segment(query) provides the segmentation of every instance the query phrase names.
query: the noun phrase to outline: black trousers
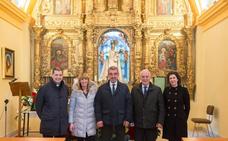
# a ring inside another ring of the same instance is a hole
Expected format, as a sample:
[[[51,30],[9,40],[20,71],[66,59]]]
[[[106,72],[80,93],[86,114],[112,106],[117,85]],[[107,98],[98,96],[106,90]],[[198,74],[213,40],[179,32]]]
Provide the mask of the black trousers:
[[[52,138],[65,138],[67,136],[62,136],[58,135],[60,136],[55,136],[47,135],[43,134],[43,137]]]
[[[123,126],[123,125],[112,126],[110,125],[103,125],[105,126],[101,128],[101,141],[124,141],[125,129]]]
[[[86,138],[79,137],[75,137],[77,138],[77,141],[95,141],[95,136],[87,136],[87,135],[86,133]]]
[[[158,135],[157,128],[148,129],[135,127],[135,141],[156,141]]]

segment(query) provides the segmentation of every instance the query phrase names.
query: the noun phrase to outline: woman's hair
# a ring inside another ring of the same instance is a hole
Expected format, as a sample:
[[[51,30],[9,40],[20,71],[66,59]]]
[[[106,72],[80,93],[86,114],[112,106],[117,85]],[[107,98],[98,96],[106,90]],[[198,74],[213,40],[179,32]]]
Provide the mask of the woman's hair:
[[[178,81],[177,83],[179,87],[181,84],[181,78],[178,72],[172,71],[168,73],[167,76],[167,83],[170,87],[170,84],[169,79],[170,75],[175,75],[177,77]]]
[[[82,90],[81,83],[80,83],[82,79],[84,79],[88,80],[88,84],[87,89],[90,89],[88,88],[89,86],[89,75],[87,73],[83,73],[83,74],[79,76],[78,85],[78,89]]]

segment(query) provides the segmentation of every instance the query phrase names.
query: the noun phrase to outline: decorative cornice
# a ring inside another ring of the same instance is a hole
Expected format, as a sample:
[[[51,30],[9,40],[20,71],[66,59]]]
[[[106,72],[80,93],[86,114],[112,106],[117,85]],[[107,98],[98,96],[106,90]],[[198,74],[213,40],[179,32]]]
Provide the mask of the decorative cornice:
[[[27,12],[28,13],[31,15],[32,15],[32,13],[36,3],[37,3],[37,0],[31,0],[28,7]]]
[[[196,19],[196,18],[199,14],[199,11],[196,5],[195,0],[189,0],[189,2],[193,15],[193,25],[195,25]]]
[[[192,11],[194,15],[199,15],[199,12],[195,2],[195,0],[189,0],[189,3]]]
[[[24,24],[28,18],[28,16],[23,11],[18,8],[8,0],[0,0],[0,18],[6,21],[14,26],[19,29],[22,29],[23,22]]]
[[[228,0],[222,0],[218,1],[215,5],[210,8],[199,17],[198,20],[197,25],[202,26],[204,31],[208,30],[210,28],[220,22],[228,17]]]

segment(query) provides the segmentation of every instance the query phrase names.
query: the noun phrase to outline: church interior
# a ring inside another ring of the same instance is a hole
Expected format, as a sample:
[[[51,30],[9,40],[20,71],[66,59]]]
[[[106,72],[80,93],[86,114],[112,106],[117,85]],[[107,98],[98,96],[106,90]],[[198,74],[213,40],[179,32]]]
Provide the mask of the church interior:
[[[116,56],[110,56],[109,51],[114,50],[118,53],[118,67],[120,74],[120,80],[125,83],[131,88],[133,84],[139,82],[139,71],[145,68],[149,69],[152,75],[152,82],[163,89],[166,85],[166,75],[171,71],[176,71],[180,73],[183,85],[188,88],[191,99],[191,104],[190,115],[188,121],[188,126],[189,136],[192,136],[194,125],[190,118],[199,117],[205,117],[207,105],[214,105],[215,108],[211,125],[215,137],[221,137],[228,138],[228,112],[227,105],[228,97],[227,92],[228,66],[226,62],[228,58],[228,0],[0,0],[0,55],[0,137],[9,136],[16,136],[23,126],[23,114],[17,114],[29,111],[33,103],[34,98],[32,94],[35,94],[39,88],[49,80],[52,68],[59,67],[63,70],[64,80],[68,86],[71,92],[72,80],[84,72],[89,72],[90,79],[100,84],[104,83],[107,79],[106,74],[108,66],[112,63],[107,63],[107,59]],[[19,96],[13,92],[9,84],[13,82],[29,82],[30,93],[26,96]],[[30,131],[39,131],[39,119],[34,113],[29,116],[30,123],[28,127]],[[198,129],[203,133],[207,134],[206,125]]]

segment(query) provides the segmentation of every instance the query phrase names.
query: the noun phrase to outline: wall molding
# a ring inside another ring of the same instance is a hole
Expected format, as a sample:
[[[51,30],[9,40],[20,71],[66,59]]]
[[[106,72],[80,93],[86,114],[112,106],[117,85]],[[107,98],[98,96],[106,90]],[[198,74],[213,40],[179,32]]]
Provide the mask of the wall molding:
[[[197,24],[198,26],[202,26],[203,30],[205,31],[212,27],[218,23],[222,21],[228,17],[228,0],[222,0],[218,1],[215,5],[210,8],[199,17],[198,16]]]
[[[6,21],[14,26],[19,29],[22,30],[23,26],[24,23],[29,19],[25,12],[24,12],[21,10],[8,0],[0,0],[0,18]]]

